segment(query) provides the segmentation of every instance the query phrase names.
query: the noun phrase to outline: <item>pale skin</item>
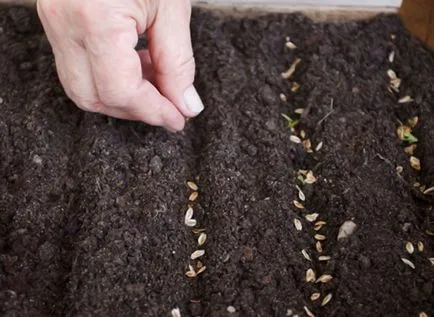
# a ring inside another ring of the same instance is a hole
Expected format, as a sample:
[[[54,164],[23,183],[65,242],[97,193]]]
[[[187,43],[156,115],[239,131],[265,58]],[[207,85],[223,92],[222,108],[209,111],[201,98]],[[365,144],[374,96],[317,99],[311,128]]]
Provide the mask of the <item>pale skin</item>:
[[[195,72],[195,66],[189,29],[191,5],[189,0],[38,0],[36,6],[41,21],[54,53],[58,75],[67,95],[83,110],[101,113],[117,118],[141,121],[151,125],[163,127],[171,131],[183,130],[186,119],[196,117],[203,109],[203,104],[193,84]],[[146,33],[148,40],[148,50],[135,51],[139,35]],[[0,3],[13,4],[35,4],[35,0],[0,0]]]

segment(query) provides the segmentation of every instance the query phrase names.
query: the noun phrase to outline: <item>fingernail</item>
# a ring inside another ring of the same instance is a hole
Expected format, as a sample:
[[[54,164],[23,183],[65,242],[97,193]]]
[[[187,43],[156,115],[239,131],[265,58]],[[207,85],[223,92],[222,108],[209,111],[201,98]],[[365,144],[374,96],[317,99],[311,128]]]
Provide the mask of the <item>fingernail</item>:
[[[185,90],[184,95],[184,100],[186,105],[191,112],[196,115],[200,113],[204,108],[204,106],[199,95],[196,90],[194,86],[193,85],[191,86]]]

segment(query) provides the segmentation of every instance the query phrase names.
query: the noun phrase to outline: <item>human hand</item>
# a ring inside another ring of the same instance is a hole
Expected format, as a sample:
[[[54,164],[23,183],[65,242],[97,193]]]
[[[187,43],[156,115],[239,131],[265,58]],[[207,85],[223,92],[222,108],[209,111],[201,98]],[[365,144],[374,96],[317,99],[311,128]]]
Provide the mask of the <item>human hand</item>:
[[[38,0],[37,5],[38,13],[54,53],[58,75],[67,95],[82,109],[124,119],[143,121],[151,125],[162,126],[172,131],[183,130],[185,119],[198,115],[203,109],[203,104],[193,85],[195,69],[189,27],[191,11],[190,0],[121,0]],[[134,49],[138,41],[138,35],[147,32],[149,48],[138,52]]]

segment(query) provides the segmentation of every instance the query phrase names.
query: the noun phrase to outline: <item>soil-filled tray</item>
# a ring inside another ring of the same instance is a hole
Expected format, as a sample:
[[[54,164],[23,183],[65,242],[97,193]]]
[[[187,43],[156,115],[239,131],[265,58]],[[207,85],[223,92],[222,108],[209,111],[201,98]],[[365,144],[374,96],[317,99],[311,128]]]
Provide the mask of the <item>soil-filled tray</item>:
[[[0,10],[0,316],[176,316],[176,306],[183,316],[371,316],[433,316],[434,256],[433,242],[434,130],[434,54],[407,33],[396,15],[380,15],[371,20],[338,24],[313,22],[301,14],[235,17],[199,10],[193,12],[192,31],[197,67],[196,86],[207,108],[198,118],[189,121],[184,132],[175,134],[136,122],[128,122],[80,111],[67,99],[57,79],[53,56],[34,12],[16,8]],[[191,198],[192,215],[185,216],[195,184],[199,190]],[[206,253],[197,259],[189,259],[198,248]],[[337,238],[343,224],[347,224],[345,237]]]

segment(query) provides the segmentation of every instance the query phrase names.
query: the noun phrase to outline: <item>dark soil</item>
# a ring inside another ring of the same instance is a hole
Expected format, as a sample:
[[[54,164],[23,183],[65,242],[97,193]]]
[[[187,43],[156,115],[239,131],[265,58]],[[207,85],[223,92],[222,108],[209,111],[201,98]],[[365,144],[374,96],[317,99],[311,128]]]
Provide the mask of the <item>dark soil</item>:
[[[231,18],[196,10],[191,24],[197,61],[197,86],[207,108],[197,119],[190,121],[184,133],[171,134],[161,129],[82,112],[66,98],[58,82],[51,52],[34,12],[16,8],[0,10],[0,253],[0,316],[170,316],[171,308],[180,307],[183,316],[274,316],[305,315],[305,305],[317,316],[418,316],[423,311],[433,316],[434,269],[427,258],[434,257],[432,196],[424,195],[413,184],[434,185],[434,55],[406,32],[397,16],[379,16],[371,20],[341,24],[315,23],[300,14]],[[184,181],[196,179],[201,192],[194,206],[196,220],[208,235],[203,261],[208,269],[194,280],[186,278],[190,254],[197,248],[196,237],[183,223],[189,191]],[[324,254],[332,257],[327,263],[317,261],[313,225],[304,220],[305,211],[295,208],[292,201],[297,198],[296,170],[312,170],[319,181],[303,187],[309,212],[318,212],[327,225],[319,231],[327,237],[323,244]],[[409,158],[395,132],[399,124],[414,116],[420,117],[414,133],[419,139],[415,155],[421,159],[422,169],[419,173],[410,167]],[[280,113],[293,115],[295,108],[307,108],[296,130],[304,129],[314,147],[321,141],[325,144],[320,151],[308,155],[301,146],[288,140],[291,133]],[[411,95],[416,101],[401,105],[388,90],[387,68],[393,68],[402,80],[399,96]],[[291,82],[280,75],[297,56],[303,59],[293,78],[302,86],[297,93],[290,92]],[[335,277],[327,284],[305,282],[305,271],[311,267],[319,274],[327,273]],[[351,237],[337,241],[337,231],[344,221],[352,219],[358,227]],[[424,241],[424,251],[407,254],[404,242]],[[283,46],[287,35],[299,47],[292,51]],[[293,223],[294,216],[302,220],[303,231],[296,231]],[[331,302],[321,308],[323,296],[333,294]],[[311,303],[310,294],[321,291],[321,299]],[[415,270],[402,262],[401,256],[414,262]],[[390,50],[397,52],[392,65],[387,60]],[[313,262],[304,259],[301,249],[307,249]],[[286,103],[278,98],[282,91],[289,97]],[[395,170],[396,164],[405,168],[400,175]],[[229,314],[226,307],[233,306],[237,312]]]

